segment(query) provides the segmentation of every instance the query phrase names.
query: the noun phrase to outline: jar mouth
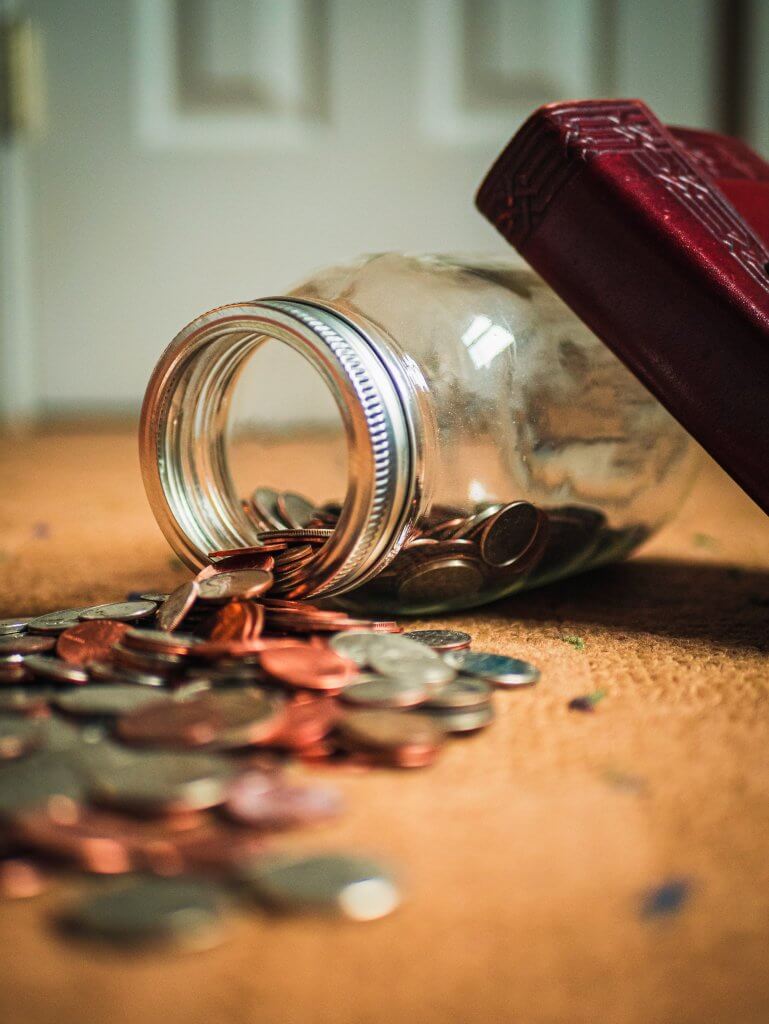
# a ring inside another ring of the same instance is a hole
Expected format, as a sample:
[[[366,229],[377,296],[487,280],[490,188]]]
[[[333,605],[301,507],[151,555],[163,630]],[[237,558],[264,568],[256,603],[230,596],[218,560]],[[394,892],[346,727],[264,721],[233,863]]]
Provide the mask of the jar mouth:
[[[348,442],[348,487],[339,520],[331,536],[307,564],[292,596],[332,596],[365,582],[393,552],[406,525],[417,485],[414,410],[407,382],[385,340],[321,305],[298,300],[270,299],[221,307],[199,316],[180,332],[165,351],[150,379],[141,415],[140,452],[145,487],[156,519],[176,554],[194,570],[210,562],[209,553],[220,549],[258,546],[259,527],[245,512],[242,496],[237,494],[228,459],[231,399],[240,372],[248,358],[269,338],[283,342],[305,357],[326,383],[337,405]]]

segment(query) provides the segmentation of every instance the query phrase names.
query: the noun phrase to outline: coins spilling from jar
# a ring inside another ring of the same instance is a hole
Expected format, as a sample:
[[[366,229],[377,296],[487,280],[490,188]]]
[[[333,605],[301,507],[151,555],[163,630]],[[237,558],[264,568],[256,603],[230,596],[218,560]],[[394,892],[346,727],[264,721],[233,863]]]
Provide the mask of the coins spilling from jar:
[[[544,583],[585,566],[619,558],[642,540],[637,527],[610,528],[603,513],[591,507],[571,505],[543,510],[526,501],[481,504],[472,512],[436,503],[406,539],[393,560],[364,587],[380,607],[436,611],[453,604],[465,606],[512,592],[524,586]],[[331,502],[316,507],[302,495],[259,487],[243,507],[258,531],[259,542],[275,556],[275,565],[282,570],[272,592],[290,597],[305,595],[307,577],[317,555],[339,521],[341,505]]]
[[[298,496],[282,495],[268,508],[288,529],[263,534],[264,547],[213,553],[210,565],[171,594],[148,593],[106,605],[9,618],[0,623],[0,825],[6,855],[0,865],[6,895],[20,897],[41,891],[44,875],[34,857],[91,874],[132,878],[89,889],[63,910],[61,925],[107,943],[172,941],[189,948],[208,947],[222,938],[228,907],[234,900],[282,911],[312,910],[366,921],[391,912],[401,900],[393,870],[357,853],[281,853],[280,832],[333,820],[344,808],[336,787],[303,782],[301,768],[410,769],[427,766],[439,757],[451,735],[481,730],[493,721],[492,689],[536,682],[537,670],[515,659],[470,651],[471,636],[456,630],[417,630],[406,636],[394,621],[368,620],[283,596],[307,554],[325,541],[329,527],[315,525],[316,511]]]

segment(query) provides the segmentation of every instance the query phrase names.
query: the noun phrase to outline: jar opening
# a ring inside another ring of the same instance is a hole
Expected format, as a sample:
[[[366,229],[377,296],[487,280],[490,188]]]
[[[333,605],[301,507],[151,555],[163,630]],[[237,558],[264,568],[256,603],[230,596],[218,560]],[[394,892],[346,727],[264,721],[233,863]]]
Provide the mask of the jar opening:
[[[230,446],[233,395],[244,366],[268,339],[288,346],[306,360],[325,385],[336,405],[347,438],[347,490],[331,537],[314,551],[294,592],[295,596],[328,595],[349,589],[371,575],[402,532],[415,487],[407,404],[372,340],[338,314],[310,303],[277,299],[224,307],[198,317],[175,338],[157,365],[145,397],[141,429],[142,464],[148,496],[163,531],[180,557],[195,569],[207,563],[210,551],[251,546],[259,543],[260,522],[245,509],[233,475]]]

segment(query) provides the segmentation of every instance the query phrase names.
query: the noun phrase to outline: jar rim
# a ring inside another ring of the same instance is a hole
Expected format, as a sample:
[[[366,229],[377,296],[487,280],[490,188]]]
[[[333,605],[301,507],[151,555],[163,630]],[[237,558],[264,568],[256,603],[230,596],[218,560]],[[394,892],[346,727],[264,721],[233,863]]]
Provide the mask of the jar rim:
[[[317,552],[291,596],[331,596],[364,582],[379,569],[404,531],[417,486],[414,411],[407,384],[385,342],[369,324],[364,328],[328,307],[303,300],[278,297],[220,307],[199,316],[179,332],[158,361],[147,388],[140,422],[140,456],[146,493],[158,523],[178,557],[195,570],[208,562],[208,552],[225,547],[248,547],[257,544],[257,528],[244,511],[229,470],[227,447],[230,398],[241,367],[265,339],[285,342],[310,362],[325,382],[338,406],[348,443],[348,486],[339,521],[330,540]]]

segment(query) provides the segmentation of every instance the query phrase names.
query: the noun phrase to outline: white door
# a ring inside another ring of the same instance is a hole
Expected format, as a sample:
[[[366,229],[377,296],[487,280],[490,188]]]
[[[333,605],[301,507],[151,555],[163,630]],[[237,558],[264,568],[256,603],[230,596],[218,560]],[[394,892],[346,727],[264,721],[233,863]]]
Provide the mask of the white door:
[[[473,194],[487,167],[527,113],[544,101],[581,95],[641,94],[668,120],[704,124],[712,120],[715,2],[698,0],[458,0],[14,0],[19,16],[29,18],[41,42],[45,117],[38,130],[5,141],[2,159],[4,180],[3,287],[1,398],[6,412],[135,412],[157,355],[179,328],[200,311],[219,304],[279,292],[317,266],[365,252],[389,249],[507,251],[473,206]],[[267,424],[313,419],[322,410],[311,401],[292,408],[280,395],[281,359],[275,355],[263,382],[260,415]]]

